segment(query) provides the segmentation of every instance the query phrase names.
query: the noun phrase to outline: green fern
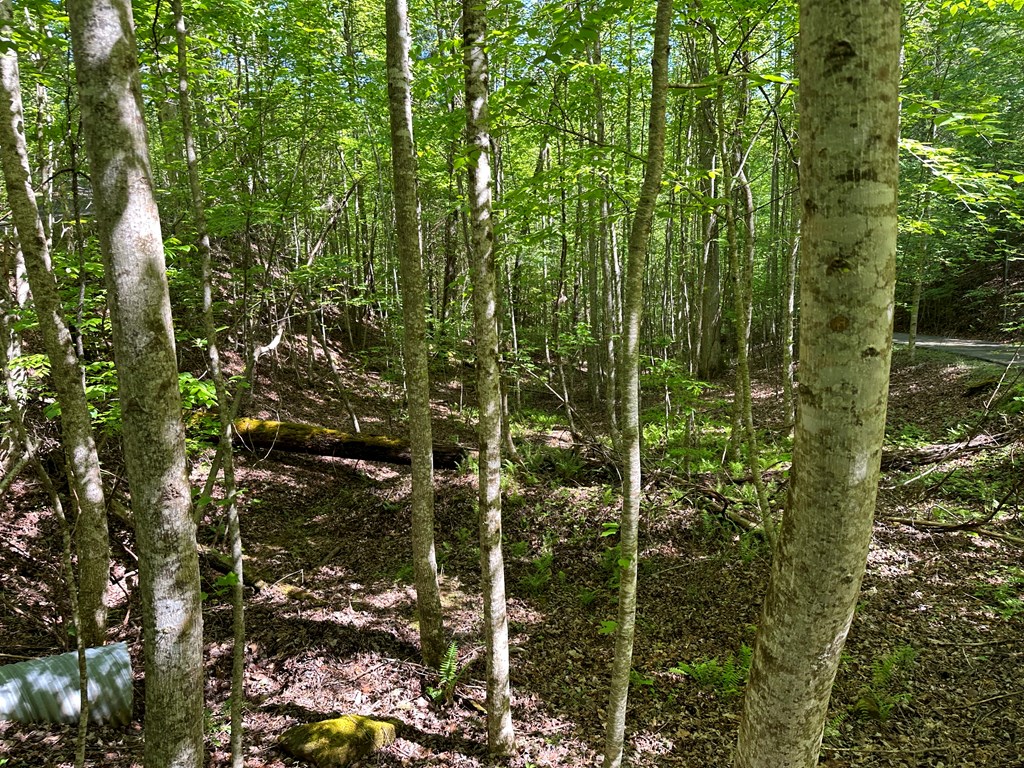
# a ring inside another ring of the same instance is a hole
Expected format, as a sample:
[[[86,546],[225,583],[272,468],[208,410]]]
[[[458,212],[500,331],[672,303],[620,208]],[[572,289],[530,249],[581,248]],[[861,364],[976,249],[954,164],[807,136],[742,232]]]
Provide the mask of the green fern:
[[[452,641],[447,649],[440,668],[440,675],[443,682],[453,683],[457,677],[458,670],[457,665],[458,650],[456,642]]]
[[[840,712],[826,722],[824,727],[823,738],[825,742],[835,742],[841,737],[841,728],[847,719],[849,713],[845,710]]]
[[[742,643],[737,654],[731,654],[723,661],[713,658],[702,660],[692,664],[682,663],[670,669],[672,673],[685,675],[691,678],[699,685],[713,689],[725,696],[737,696],[745,684],[750,667],[753,651],[746,643]]]
[[[458,667],[458,644],[453,640],[446,651],[439,668],[438,686],[427,686],[428,695],[434,703],[442,701],[446,704],[450,704],[454,697],[455,688],[460,676],[460,671]]]
[[[909,703],[912,696],[907,688],[911,671],[918,654],[917,650],[908,645],[902,645],[875,661],[872,666],[872,677],[871,684],[861,688],[857,700],[851,710],[859,718],[887,722],[898,707]]]
[[[901,645],[888,654],[875,661],[873,665],[872,683],[875,688],[886,688],[900,682],[911,670],[918,654],[917,650],[908,645]]]
[[[538,595],[544,592],[548,587],[552,579],[553,552],[546,550],[532,561],[532,571],[524,576],[521,580],[522,585],[529,594]]]

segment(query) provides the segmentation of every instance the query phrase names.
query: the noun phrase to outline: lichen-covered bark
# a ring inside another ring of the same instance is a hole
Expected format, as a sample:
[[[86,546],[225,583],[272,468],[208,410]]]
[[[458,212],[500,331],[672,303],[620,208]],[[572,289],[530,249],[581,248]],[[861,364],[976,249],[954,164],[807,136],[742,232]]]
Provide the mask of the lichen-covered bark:
[[[479,423],[479,504],[484,624],[486,648],[488,746],[493,754],[507,754],[515,749],[515,737],[511,715],[511,693],[509,677],[508,630],[503,567],[500,488],[501,472],[501,408],[497,298],[491,187],[487,60],[485,52],[486,30],[486,2],[482,0],[463,0],[464,59],[467,125],[467,142],[469,146],[468,189],[470,208],[470,266],[473,294],[475,345],[477,356]]]
[[[105,643],[107,608],[104,598],[109,576],[109,542],[100,464],[93,436],[89,408],[84,389],[82,369],[63,314],[44,229],[32,187],[20,87],[17,51],[13,48],[3,52],[0,62],[0,152],[9,203],[21,246],[39,324],[61,410],[61,430],[79,515],[75,528],[79,576],[78,599],[81,616],[83,643],[87,648]],[[0,23],[4,25],[3,38],[9,38],[11,14],[10,0],[4,0],[0,5]]]
[[[640,426],[639,415],[639,344],[642,316],[644,275],[648,242],[664,165],[665,121],[668,86],[669,36],[672,18],[672,0],[658,0],[652,59],[652,91],[644,177],[629,236],[623,309],[624,319],[620,369],[622,393],[621,439],[623,462],[623,504],[619,527],[621,555],[616,637],[607,716],[604,768],[618,768],[622,765],[626,710],[635,628],[637,577],[638,537],[641,485]]]
[[[86,147],[90,163],[100,247],[103,254],[123,422],[124,455],[136,526],[143,611],[146,716],[145,729],[145,765],[175,768],[200,768],[203,763],[203,693],[202,626],[197,549],[185,457],[173,333],[162,239],[148,155],[131,7],[127,0],[70,0],[67,4]]]
[[[800,385],[790,494],[758,633],[735,760],[737,768],[805,768],[816,765],[830,693],[859,592],[871,533],[886,410],[893,304],[898,157],[897,99],[900,10],[896,0],[806,0],[801,6],[801,55],[800,60],[803,235],[801,258]]]
[[[409,424],[412,471],[412,540],[421,647],[424,662],[433,668],[440,665],[446,647],[434,544],[433,454],[425,307],[426,289],[422,269],[416,175],[416,159],[413,135],[410,57],[411,40],[407,0],[388,0],[386,7],[387,64],[396,229],[396,247],[400,261],[404,330],[405,381],[409,407]]]

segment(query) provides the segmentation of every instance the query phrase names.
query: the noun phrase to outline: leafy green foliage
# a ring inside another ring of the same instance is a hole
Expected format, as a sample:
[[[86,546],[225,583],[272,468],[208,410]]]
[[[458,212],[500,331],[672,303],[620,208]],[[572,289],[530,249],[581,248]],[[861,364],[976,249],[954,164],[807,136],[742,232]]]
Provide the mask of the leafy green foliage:
[[[682,663],[670,669],[672,673],[690,677],[700,686],[709,688],[726,697],[739,696],[748,676],[753,653],[752,647],[742,642],[738,653],[729,655],[722,661],[715,657],[703,659],[692,663]]]
[[[539,485],[542,478],[547,479],[551,485],[561,487],[569,483],[578,484],[582,479],[582,474],[586,468],[586,463],[583,457],[576,451],[543,444],[525,442],[520,448],[520,459],[518,463],[506,462],[506,468],[520,478],[527,485]]]
[[[606,585],[614,589],[619,587],[620,577],[621,548],[619,544],[615,544],[606,548],[602,553],[600,562],[601,568],[606,577]]]
[[[846,723],[849,717],[849,710],[843,709],[827,720],[823,732],[823,740],[826,742],[834,742],[840,738],[842,726]]]
[[[525,541],[510,542],[507,549],[507,554],[510,559],[521,559],[525,557],[529,549],[529,544]]]
[[[527,593],[533,595],[539,595],[546,591],[552,580],[553,573],[552,568],[554,556],[552,551],[548,550],[538,555],[532,562],[530,571],[522,577],[521,582]]]
[[[653,689],[655,682],[654,678],[641,672],[635,668],[630,670],[630,686],[641,689],[645,688],[649,688]]]
[[[604,620],[600,622],[598,633],[600,635],[614,635],[618,629],[618,622],[614,620]]]
[[[201,592],[200,595],[201,600],[205,601],[211,597],[221,598],[230,592],[233,587],[238,584],[238,579],[236,574],[232,571],[217,577],[213,583],[211,593]]]
[[[412,562],[403,562],[394,573],[394,580],[399,583],[408,584],[413,584],[414,582],[415,571]]]

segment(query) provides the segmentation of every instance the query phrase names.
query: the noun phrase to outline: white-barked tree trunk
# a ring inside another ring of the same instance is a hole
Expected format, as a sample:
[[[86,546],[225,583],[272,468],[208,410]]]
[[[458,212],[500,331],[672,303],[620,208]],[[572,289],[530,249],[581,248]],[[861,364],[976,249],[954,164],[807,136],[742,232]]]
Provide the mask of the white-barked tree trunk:
[[[756,641],[735,760],[736,768],[812,768],[817,762],[831,690],[858,597],[871,535],[885,421],[890,360],[897,223],[898,103],[900,8],[897,0],[803,0],[800,23],[800,109],[802,223],[799,387],[790,492]]]

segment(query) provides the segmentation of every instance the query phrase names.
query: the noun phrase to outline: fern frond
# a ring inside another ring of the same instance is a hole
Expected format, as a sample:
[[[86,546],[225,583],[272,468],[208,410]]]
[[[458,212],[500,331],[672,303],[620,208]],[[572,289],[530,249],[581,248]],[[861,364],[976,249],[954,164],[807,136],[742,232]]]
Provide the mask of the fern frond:
[[[453,685],[458,675],[458,648],[457,643],[453,640],[447,649],[439,669],[440,681],[443,686]]]

